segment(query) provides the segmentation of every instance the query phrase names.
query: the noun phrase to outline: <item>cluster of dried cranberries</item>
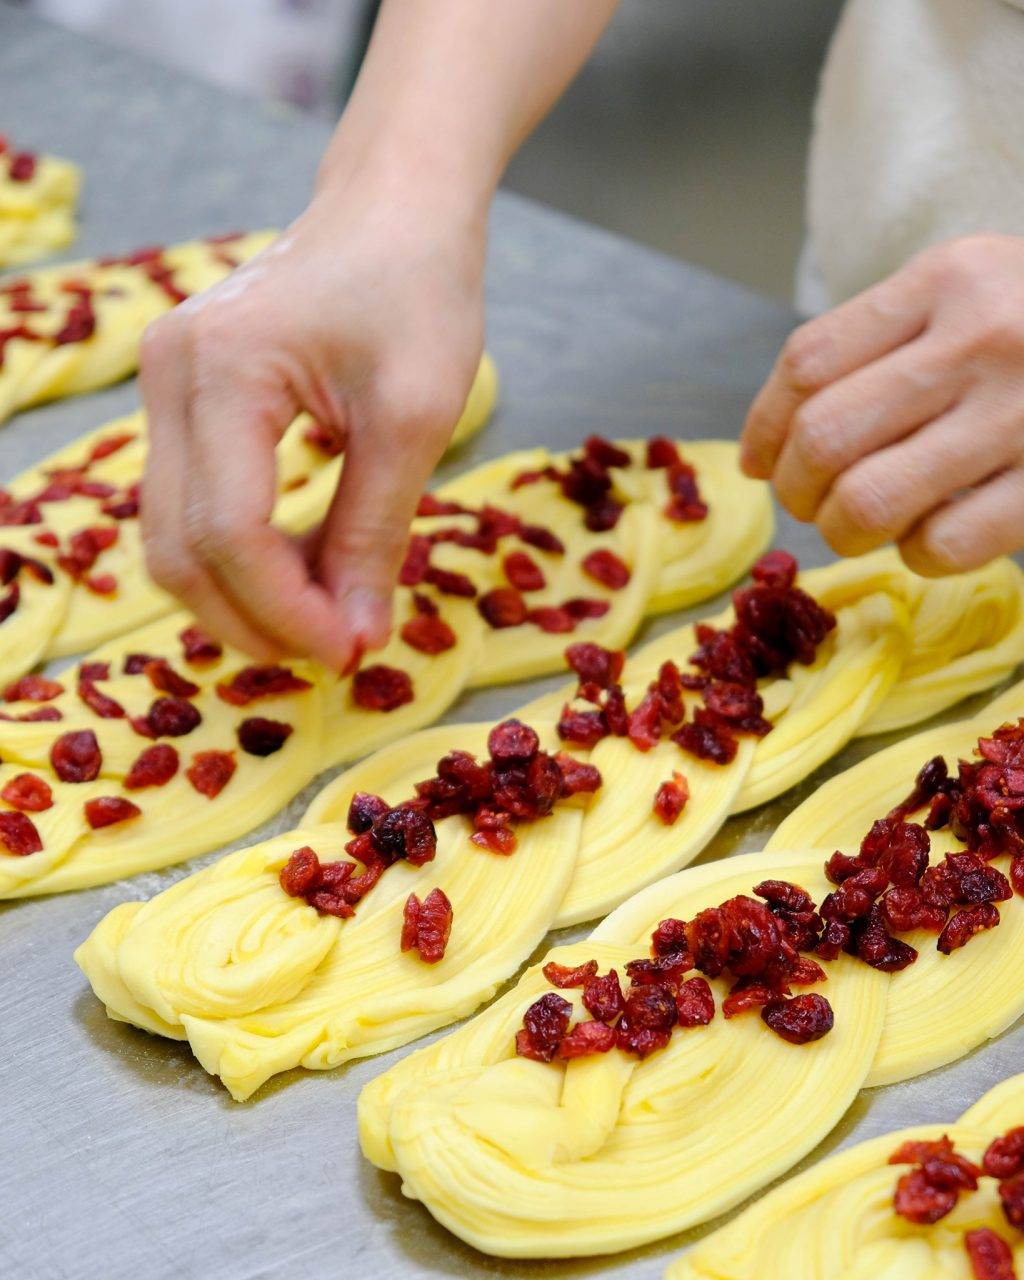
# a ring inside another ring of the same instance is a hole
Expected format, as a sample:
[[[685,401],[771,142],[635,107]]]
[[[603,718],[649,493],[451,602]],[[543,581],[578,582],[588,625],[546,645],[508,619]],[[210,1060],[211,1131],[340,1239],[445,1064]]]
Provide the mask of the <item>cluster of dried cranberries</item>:
[[[889,1164],[915,1166],[898,1179],[893,1203],[896,1214],[917,1225],[933,1225],[950,1214],[963,1194],[976,1192],[983,1177],[996,1179],[1003,1214],[1009,1226],[1018,1230],[1024,1229],[1024,1127],[1017,1127],[994,1139],[985,1152],[980,1167],[957,1152],[947,1134],[936,1140],[912,1140],[904,1143],[889,1158]],[[1016,1280],[1012,1251],[1004,1239],[988,1227],[966,1232],[965,1245],[976,1280]]]
[[[827,979],[819,964],[800,952],[810,948],[818,919],[810,896],[800,887],[783,881],[766,881],[754,888],[759,900],[741,895],[698,913],[691,922],[666,918],[652,935],[651,957],[629,961],[625,967],[631,986],[623,993],[616,969],[600,976],[594,959],[572,969],[552,962],[544,967],[544,975],[556,988],[582,987],[582,1005],[592,1017],[570,1028],[572,1004],[551,991],[528,1007],[515,1045],[518,1055],[545,1061],[608,1051],[614,1046],[642,1058],[668,1044],[673,1028],[707,1025],[715,1015],[715,999],[707,979],[729,974],[734,981],[721,1009],[726,1020],[756,1007],[767,1026],[791,1044],[805,1044],[824,1037],[835,1023],[830,1003],[818,993],[792,994],[792,987],[813,985]],[[684,976],[695,969],[700,976]]]

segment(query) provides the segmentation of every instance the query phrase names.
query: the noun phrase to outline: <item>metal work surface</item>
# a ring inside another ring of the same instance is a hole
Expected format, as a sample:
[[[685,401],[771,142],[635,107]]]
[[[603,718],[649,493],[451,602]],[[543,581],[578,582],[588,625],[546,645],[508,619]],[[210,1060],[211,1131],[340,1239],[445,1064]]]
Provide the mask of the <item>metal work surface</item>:
[[[273,1081],[242,1106],[198,1066],[187,1048],[108,1020],[71,959],[73,949],[113,905],[158,892],[208,858],[90,891],[0,906],[0,1274],[13,1280],[237,1280],[371,1276],[378,1280],[419,1276],[656,1277],[687,1241],[680,1236],[623,1256],[535,1265],[490,1259],[459,1243],[359,1155],[354,1108],[360,1086],[409,1049],[323,1074],[294,1071]],[[495,212],[489,278],[489,343],[503,374],[503,403],[492,425],[445,469],[449,472],[530,442],[572,447],[589,431],[628,435],[669,433],[685,438],[732,435],[794,316],[723,282],[522,201],[502,197]],[[0,8],[1,127],[23,147],[48,149],[84,163],[87,178],[77,256],[286,221],[302,208],[327,132],[319,125],[231,98],[121,53],[54,30]],[[863,1094],[819,1153],[905,1124],[951,1118],[1024,1059],[1024,1035],[1019,1028],[965,1061],[903,1086]],[[129,384],[19,416],[0,433],[0,481],[74,436],[137,404],[136,387]],[[781,816],[813,788],[820,775],[768,808],[729,823],[704,858],[758,847]],[[497,718],[554,680],[465,696],[447,715],[453,720]],[[778,539],[810,566],[828,558],[813,532],[780,518]],[[885,742],[877,739],[846,751],[822,773],[834,773]],[[287,830],[319,784],[315,784],[267,829]]]

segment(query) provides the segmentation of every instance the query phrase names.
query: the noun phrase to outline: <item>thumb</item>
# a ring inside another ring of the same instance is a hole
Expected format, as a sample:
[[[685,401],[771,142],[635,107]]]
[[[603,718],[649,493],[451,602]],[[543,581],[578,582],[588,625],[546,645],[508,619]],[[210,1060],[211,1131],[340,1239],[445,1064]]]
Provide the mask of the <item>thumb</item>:
[[[387,640],[391,623],[392,597],[398,572],[406,552],[411,521],[434,466],[442,454],[458,412],[446,398],[410,409],[407,402],[392,398],[366,421],[360,412],[354,412],[340,481],[320,534],[317,576],[341,612],[348,637],[366,648],[381,647]]]

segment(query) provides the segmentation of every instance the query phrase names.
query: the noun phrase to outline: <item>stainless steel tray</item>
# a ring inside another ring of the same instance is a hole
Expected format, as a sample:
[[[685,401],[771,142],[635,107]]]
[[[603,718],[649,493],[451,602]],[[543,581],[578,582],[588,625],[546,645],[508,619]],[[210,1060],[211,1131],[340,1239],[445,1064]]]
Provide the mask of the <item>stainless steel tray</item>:
[[[90,891],[0,907],[0,1273],[18,1280],[253,1280],[257,1277],[562,1276],[656,1277],[687,1241],[680,1236],[628,1255],[577,1262],[527,1264],[490,1259],[459,1243],[358,1155],[353,1109],[359,1088],[399,1053],[323,1074],[293,1072],[267,1085],[252,1104],[235,1105],[184,1048],[108,1020],[71,960],[72,950],[111,907],[129,898],[148,897],[200,865],[195,862]],[[587,433],[704,437],[736,434],[746,406],[795,316],[731,285],[518,199],[501,197],[495,210],[490,264],[489,341],[503,373],[503,403],[492,426],[448,468],[454,470],[529,442],[571,447]],[[244,227],[282,224],[300,211],[327,134],[322,125],[231,98],[125,54],[54,30],[8,8],[0,8],[2,126],[20,145],[49,149],[81,161],[87,170],[82,236],[71,257]],[[915,1121],[950,1118],[1024,1062],[1024,1032],[1019,1028],[962,1062],[902,1086],[862,1094],[819,1153]],[[128,385],[21,416],[0,430],[0,479],[137,402],[135,386]],[[758,848],[779,819],[816,784],[816,777],[780,802],[727,824],[704,858]],[[465,696],[447,716],[452,721],[498,717],[556,680]],[[778,538],[809,566],[829,558],[814,533],[781,517]],[[834,773],[884,741],[850,747],[818,776]],[[265,830],[287,830],[319,782]],[[679,616],[658,621],[646,635],[679,623]]]

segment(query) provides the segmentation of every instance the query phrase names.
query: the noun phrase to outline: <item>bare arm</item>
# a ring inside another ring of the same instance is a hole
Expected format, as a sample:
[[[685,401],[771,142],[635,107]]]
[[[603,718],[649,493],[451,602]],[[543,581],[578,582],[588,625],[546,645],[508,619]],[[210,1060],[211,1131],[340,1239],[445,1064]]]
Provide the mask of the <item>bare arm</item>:
[[[224,637],[264,659],[286,652],[311,653],[340,671],[363,647],[383,644],[390,624],[391,594],[419,494],[444,448],[468,389],[482,346],[482,279],[488,205],[508,159],[579,69],[617,6],[611,0],[386,0],[354,93],[322,162],[312,202],[276,244],[217,288],[183,305],[150,328],[143,347],[142,381],[153,441],[144,487],[143,528],[151,573]],[[269,526],[274,497],[274,444],[300,409],[341,430],[347,441],[345,471],[319,537],[299,546]]]

